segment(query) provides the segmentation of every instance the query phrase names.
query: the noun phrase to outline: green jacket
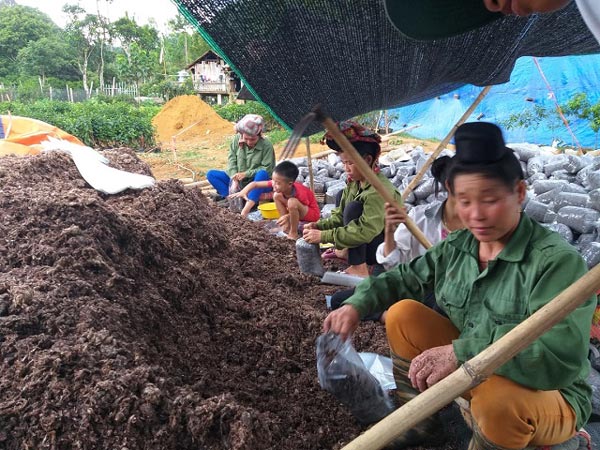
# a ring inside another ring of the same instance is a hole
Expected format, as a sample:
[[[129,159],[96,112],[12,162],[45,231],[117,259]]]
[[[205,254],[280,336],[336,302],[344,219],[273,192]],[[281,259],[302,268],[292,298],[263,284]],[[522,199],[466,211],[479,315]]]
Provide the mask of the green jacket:
[[[260,138],[254,148],[250,148],[244,144],[240,147],[239,142],[240,138],[240,134],[236,134],[231,142],[228,157],[228,161],[226,171],[230,177],[239,172],[245,172],[246,176],[241,184],[242,187],[253,181],[255,174],[261,169],[265,169],[271,177],[275,164],[275,155],[273,145],[265,138]]]
[[[467,361],[503,336],[587,272],[586,265],[580,255],[561,237],[522,215],[520,222],[509,242],[496,259],[488,262],[488,268],[480,273],[478,266],[478,242],[468,230],[451,233],[448,238],[429,249],[424,255],[378,276],[369,278],[359,284],[354,295],[343,303],[353,305],[362,316],[386,309],[399,299],[423,299],[426,293],[434,290],[437,302],[460,332],[460,337],[452,342],[459,363]],[[592,316],[597,302],[596,296],[592,296],[562,321],[495,372],[527,387],[542,390],[559,390],[576,412],[578,428],[585,424],[591,413],[591,389],[586,381],[590,366],[587,357]]]
[[[316,223],[317,229],[322,230],[321,243],[334,243],[337,248],[353,248],[365,243],[369,243],[377,236],[383,232],[385,216],[384,205],[385,201],[371,184],[365,181],[363,185],[355,181],[350,181],[343,192],[339,207],[333,210],[329,218],[320,220]],[[359,219],[355,220],[344,226],[343,219],[343,212],[347,204],[352,201],[360,201],[363,205],[363,212]],[[402,200],[401,194],[387,178],[381,173],[377,175],[380,180],[398,201]]]

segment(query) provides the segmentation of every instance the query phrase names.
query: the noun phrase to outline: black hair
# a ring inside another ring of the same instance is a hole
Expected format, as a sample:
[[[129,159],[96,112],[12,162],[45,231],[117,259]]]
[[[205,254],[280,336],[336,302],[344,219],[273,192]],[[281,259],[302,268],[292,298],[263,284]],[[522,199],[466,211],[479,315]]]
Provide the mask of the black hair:
[[[451,192],[453,192],[455,179],[458,175],[465,174],[479,174],[487,178],[499,181],[505,185],[509,190],[513,190],[517,182],[524,179],[524,176],[520,162],[511,150],[507,148],[506,152],[499,160],[492,162],[476,162],[474,163],[462,161],[454,157],[453,161],[448,170],[447,177],[448,185]]]
[[[281,162],[274,167],[274,172],[284,177],[290,181],[290,182],[294,182],[298,177],[299,173],[299,169],[295,164],[290,161],[285,160]]]
[[[355,141],[351,143],[357,151],[363,158],[369,154],[372,158],[372,164],[374,163],[380,153],[381,149],[379,143],[375,142],[359,141]],[[334,140],[327,139],[326,142],[327,146],[332,149],[339,153],[344,151]]]
[[[431,172],[435,181],[435,195],[437,196],[440,191],[440,187],[445,190],[448,177],[449,170],[452,163],[453,158],[446,156],[442,156],[436,159],[435,159],[431,166]]]

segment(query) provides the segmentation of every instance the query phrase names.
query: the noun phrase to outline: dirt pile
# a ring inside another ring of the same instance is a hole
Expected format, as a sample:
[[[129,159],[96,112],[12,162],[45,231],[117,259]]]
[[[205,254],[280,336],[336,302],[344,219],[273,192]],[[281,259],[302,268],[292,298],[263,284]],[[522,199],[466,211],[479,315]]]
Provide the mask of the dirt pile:
[[[156,129],[156,140],[164,147],[171,147],[174,136],[178,146],[212,147],[223,144],[234,132],[233,123],[222,118],[206,103],[196,96],[192,95],[178,96],[166,103],[155,117],[152,122]]]
[[[0,447],[4,449],[219,449],[333,449],[361,432],[347,411],[318,386],[314,343],[325,315],[324,293],[332,290],[298,271],[292,242],[270,236],[262,227],[211,205],[198,191],[185,191],[177,181],[162,182],[152,189],[107,196],[92,190],[81,178],[70,158],[59,153],[23,159],[12,157],[0,158],[0,235]],[[379,325],[365,324],[355,339],[358,350],[386,352],[383,330]],[[114,166],[145,174],[150,171],[130,150],[104,152]]]

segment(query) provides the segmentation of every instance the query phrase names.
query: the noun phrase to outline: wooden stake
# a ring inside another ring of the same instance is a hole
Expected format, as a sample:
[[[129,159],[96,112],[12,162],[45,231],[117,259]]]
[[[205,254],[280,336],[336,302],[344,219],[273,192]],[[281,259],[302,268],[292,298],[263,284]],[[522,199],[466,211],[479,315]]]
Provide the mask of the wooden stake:
[[[465,122],[487,94],[491,88],[491,86],[486,86],[480,93],[473,103],[465,112],[447,135],[440,143],[436,149],[431,155],[419,172],[416,174],[402,194],[404,201],[412,191],[418,184],[434,161],[445,148],[458,127]]]
[[[310,147],[310,142],[309,137],[305,137],[306,141],[307,158],[309,173],[309,178],[310,188],[313,193],[314,193],[314,179],[312,161]]]
[[[466,362],[454,372],[373,426],[367,431],[345,446],[342,450],[376,450],[380,449],[467,391],[480,384],[501,366],[562,320],[600,289],[600,263],[558,295],[551,301],[490,346],[473,358]]]
[[[336,142],[349,157],[358,168],[360,172],[373,186],[384,199],[387,202],[394,205],[398,208],[402,208],[402,202],[398,202],[390,192],[386,188],[366,162],[359,154],[354,147],[341,131],[332,119],[323,115],[324,114],[318,111],[317,115],[319,119]],[[430,248],[431,244],[422,232],[408,216],[405,223],[406,227],[425,248]]]

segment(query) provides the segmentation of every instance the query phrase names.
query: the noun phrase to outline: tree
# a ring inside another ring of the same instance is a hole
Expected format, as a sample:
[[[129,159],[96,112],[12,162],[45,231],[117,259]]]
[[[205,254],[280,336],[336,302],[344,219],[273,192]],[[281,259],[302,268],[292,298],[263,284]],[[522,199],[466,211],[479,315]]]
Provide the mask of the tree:
[[[573,96],[562,108],[566,115],[574,116],[580,119],[587,120],[590,127],[595,134],[595,143],[594,148],[598,148],[598,133],[600,130],[600,101],[594,104],[591,104],[586,93],[578,93]]]
[[[67,38],[70,46],[75,50],[78,69],[81,75],[84,89],[89,93],[88,79],[90,60],[94,51],[98,51],[101,31],[101,25],[98,16],[86,13],[84,9],[77,5],[65,5],[62,10],[69,16],[69,21],[66,26]]]
[[[59,39],[57,35],[50,37],[44,37],[36,41],[33,41],[19,51],[17,60],[21,76],[39,76],[44,85],[47,77],[53,77],[71,80],[78,80],[77,66],[67,42],[63,39]]]
[[[34,8],[17,5],[13,6],[9,3],[2,5],[0,16],[0,76],[5,76],[11,74],[18,73],[17,57],[20,50],[28,45],[29,43],[34,42],[44,37],[50,37],[58,35],[60,30],[47,15]]]

